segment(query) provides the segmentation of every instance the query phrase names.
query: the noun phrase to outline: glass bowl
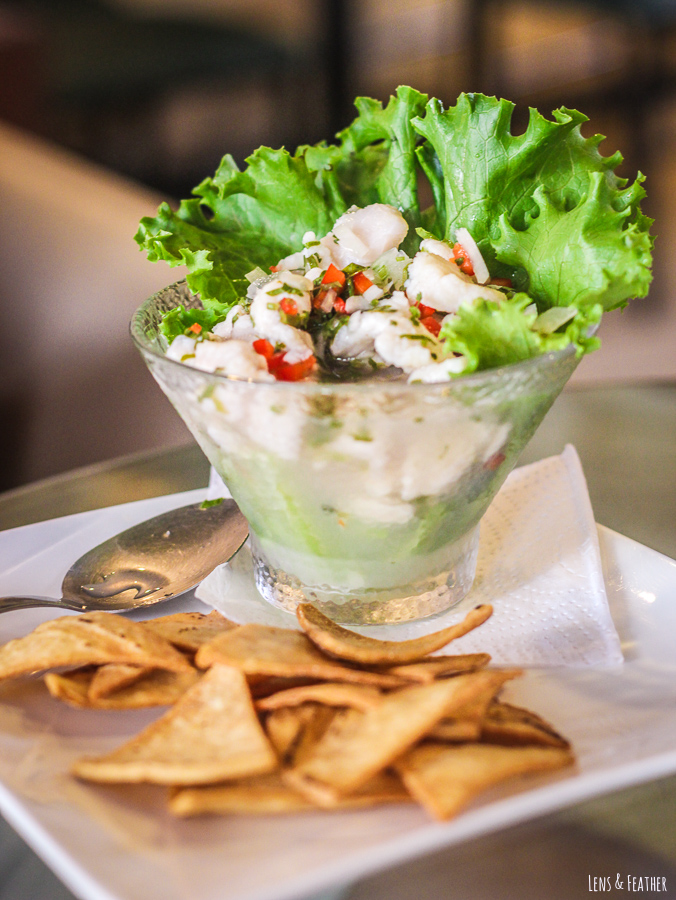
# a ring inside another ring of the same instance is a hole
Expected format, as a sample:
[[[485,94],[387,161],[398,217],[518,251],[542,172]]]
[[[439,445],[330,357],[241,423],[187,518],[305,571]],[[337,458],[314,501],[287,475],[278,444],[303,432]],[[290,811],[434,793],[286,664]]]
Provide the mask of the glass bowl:
[[[311,602],[335,621],[359,625],[402,622],[440,613],[461,600],[471,588],[475,572],[480,519],[578,362],[573,348],[438,384],[377,381],[328,383],[306,382],[248,382],[202,371],[164,357],[166,342],[159,329],[162,314],[175,306],[200,307],[201,303],[182,281],[155,294],[135,312],[130,333],[153,375],[248,518],[256,585],[266,600],[291,612],[299,602]]]

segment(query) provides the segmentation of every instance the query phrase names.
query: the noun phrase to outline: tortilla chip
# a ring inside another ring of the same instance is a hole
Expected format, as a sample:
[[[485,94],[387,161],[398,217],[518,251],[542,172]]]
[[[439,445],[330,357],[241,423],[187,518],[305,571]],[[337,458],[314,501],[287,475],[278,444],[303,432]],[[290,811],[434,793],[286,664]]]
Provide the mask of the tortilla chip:
[[[311,604],[302,603],[297,606],[296,612],[299,623],[312,642],[325,653],[338,659],[370,666],[387,665],[391,666],[416,661],[437,650],[479,626],[492,615],[492,607],[486,603],[471,610],[462,622],[431,634],[404,641],[381,641],[349,630],[335,623]]]
[[[144,621],[143,625],[169,642],[177,648],[190,653],[194,653],[204,644],[209,642],[220,633],[239,627],[215,610],[207,615],[197,612],[178,613]]]
[[[145,674],[154,670],[128,664],[110,663],[99,667],[93,672],[88,691],[90,700],[95,701],[132,684],[137,681]]]
[[[430,731],[428,737],[432,739],[447,743],[462,743],[479,741],[481,737],[482,727],[481,720],[469,718],[449,718],[441,721]]]
[[[294,742],[288,749],[283,762],[285,766],[290,767],[300,764],[312,754],[317,743],[323,737],[336,715],[336,709],[318,704],[310,705],[311,714],[303,722],[300,730]]]
[[[325,657],[303,633],[293,630],[255,624],[247,624],[221,635],[199,649],[196,656],[196,664],[201,668],[206,668],[215,663],[220,663],[238,668],[246,675],[263,675],[287,677],[307,677],[324,680],[359,683],[385,687],[399,687],[407,682],[396,676],[349,667]]]
[[[172,706],[203,675],[194,668],[187,672],[176,673],[158,669],[148,670],[135,682],[108,695],[93,700],[90,694],[92,680],[95,676],[95,671],[87,670],[62,674],[50,673],[44,676],[45,684],[53,697],[80,708],[118,710],[136,709],[157,706]]]
[[[488,709],[485,719],[483,720],[481,736],[482,740],[491,743],[511,746],[520,745],[536,745],[566,748],[570,747],[569,742],[559,734],[555,730],[549,723],[531,711],[502,702],[494,702]]]
[[[101,757],[79,760],[73,767],[74,774],[80,778],[102,782],[147,782],[172,785],[190,785],[210,783],[268,772],[277,767],[277,758],[257,718],[244,677],[237,670],[216,664],[163,716],[121,747]]]
[[[169,802],[169,810],[176,815],[184,817],[206,814],[283,814],[313,810],[317,808],[313,803],[289,787],[277,772],[240,780],[222,785],[178,789],[172,792]],[[389,772],[382,773],[368,783],[363,790],[339,802],[335,809],[356,808],[391,802],[411,801],[411,798],[398,777]]]
[[[295,706],[311,702],[340,707],[351,707],[363,710],[370,708],[378,704],[382,697],[380,691],[370,685],[328,682],[324,682],[305,686],[282,690],[256,701],[256,708],[261,711],[277,709],[288,706]]]
[[[389,667],[384,671],[413,681],[424,683],[428,683],[440,677],[446,677],[465,672],[475,671],[488,665],[491,659],[490,653],[476,653],[472,654],[449,656],[435,656],[416,662],[398,666]]]
[[[331,805],[339,796],[355,791],[428,733],[436,723],[485,689],[486,675],[491,673],[477,672],[424,685],[410,686],[386,695],[378,706],[363,712],[351,709],[337,713],[332,723],[307,757],[284,774],[292,786],[323,805]]]
[[[481,792],[509,778],[561,768],[573,763],[573,756],[568,750],[548,747],[507,747],[475,743],[450,746],[446,744],[424,743],[410,750],[394,765],[410,792],[436,819],[445,820],[456,814]]]
[[[59,667],[75,668],[92,664],[123,663],[149,668],[160,668],[178,672],[191,670],[190,664],[180,652],[158,635],[146,630],[142,624],[109,612],[92,612],[81,615],[64,617],[44,622],[28,635],[11,641],[0,648],[0,679],[11,678]]]
[[[265,716],[264,723],[265,731],[281,762],[285,763],[291,758],[294,746],[298,741],[305,726],[314,715],[315,710],[312,706],[306,705],[299,707],[286,707],[271,711]]]
[[[521,670],[494,669],[490,670],[483,670],[484,678],[484,684],[483,689],[477,692],[470,700],[455,711],[453,716],[442,719],[432,730],[429,735],[433,739],[450,742],[475,741],[481,740],[482,728],[490,706],[498,692],[507,681],[522,674]]]
[[[180,788],[172,791],[169,800],[169,809],[174,815],[185,817],[207,814],[285,814],[306,811],[315,808],[312,803],[286,785],[276,771],[269,774],[238,780],[227,784],[211,785],[202,787]]]
[[[50,673],[42,677],[51,696],[72,706],[80,708],[93,708],[89,696],[89,688],[95,669],[84,669],[65,674]]]
[[[275,676],[251,675],[247,679],[252,698],[256,700],[268,697],[278,692],[285,691],[294,688],[317,684],[317,680],[312,678],[284,678]]]

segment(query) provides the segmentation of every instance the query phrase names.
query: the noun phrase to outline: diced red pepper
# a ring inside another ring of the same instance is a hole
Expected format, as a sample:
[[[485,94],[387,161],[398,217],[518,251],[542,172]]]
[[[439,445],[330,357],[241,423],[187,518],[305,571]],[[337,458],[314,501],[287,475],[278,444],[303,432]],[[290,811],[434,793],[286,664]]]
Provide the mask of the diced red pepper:
[[[341,315],[345,315],[347,313],[345,301],[341,298],[337,298],[334,302],[333,306],[335,311],[336,312]]]
[[[513,286],[512,280],[508,278],[494,278],[490,280],[490,284],[500,287],[512,288]]]
[[[322,279],[322,284],[326,284],[339,285],[339,289],[343,288],[346,282],[346,277],[345,273],[337,268],[334,264],[330,264],[330,265]]]
[[[274,370],[275,379],[283,381],[292,382],[301,380],[311,373],[314,368],[316,360],[314,356],[311,355],[304,359],[294,363],[287,363],[282,359]]]
[[[422,303],[419,300],[414,306],[420,311],[421,318],[426,318],[434,315],[436,311],[435,309]]]
[[[363,295],[373,284],[367,276],[362,272],[358,272],[353,277],[353,283],[356,291]]]
[[[267,361],[271,360],[274,354],[274,346],[266,339],[256,339],[252,344],[254,351],[266,358]]]
[[[497,469],[506,459],[505,455],[501,452],[497,452],[488,459],[484,465],[484,468],[493,471]]]
[[[187,329],[197,335],[199,335],[203,329],[202,330],[202,325],[197,322],[195,322]]]
[[[436,337],[438,336],[441,329],[441,323],[437,319],[432,316],[428,316],[421,318],[421,324],[432,334]]]
[[[473,277],[474,273],[473,266],[468,255],[460,243],[455,243],[453,247],[453,252],[455,260],[462,272]]]
[[[297,381],[302,379],[312,371],[316,361],[314,356],[312,355],[303,360],[293,363],[285,362],[286,351],[275,351],[273,345],[266,339],[258,339],[251,344],[255,351],[266,359],[268,371],[272,373],[277,380],[288,381]]]
[[[294,316],[298,315],[298,307],[295,301],[285,296],[280,302],[280,309],[288,316]]]
[[[269,267],[271,272],[275,273],[279,271],[279,267],[278,265],[274,265]]]

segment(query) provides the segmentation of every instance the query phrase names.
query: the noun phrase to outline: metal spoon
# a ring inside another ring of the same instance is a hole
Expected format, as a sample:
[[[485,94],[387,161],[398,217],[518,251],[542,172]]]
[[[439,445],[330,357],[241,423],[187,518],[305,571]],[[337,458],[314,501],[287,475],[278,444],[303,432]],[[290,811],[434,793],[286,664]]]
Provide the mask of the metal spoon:
[[[195,504],[170,511],[133,526],[89,551],[72,565],[62,583],[62,600],[32,596],[0,598],[0,612],[35,607],[59,607],[78,611],[95,610],[128,610],[160,602],[185,592],[197,584],[218,565],[231,559],[248,537],[248,523],[233,500],[225,500],[205,508]]]

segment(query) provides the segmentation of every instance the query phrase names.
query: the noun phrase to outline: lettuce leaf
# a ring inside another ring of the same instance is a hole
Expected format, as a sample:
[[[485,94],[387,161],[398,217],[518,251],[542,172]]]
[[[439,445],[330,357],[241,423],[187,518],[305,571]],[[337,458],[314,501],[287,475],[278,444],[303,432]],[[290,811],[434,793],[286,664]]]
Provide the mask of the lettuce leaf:
[[[553,305],[593,305],[600,301],[606,310],[623,304],[632,296],[645,296],[650,282],[650,220],[640,213],[642,175],[631,187],[614,173],[622,158],[619,153],[604,158],[597,150],[603,136],[583,137],[579,128],[588,118],[575,110],[555,109],[552,122],[531,108],[527,129],[521,136],[510,133],[514,103],[479,94],[461,94],[456,105],[444,110],[437,99],[428,102],[424,115],[412,123],[429,144],[417,152],[437,196],[437,235],[452,239],[458,226],[469,229],[494,275],[504,273],[496,263],[517,268],[517,285],[533,294],[542,310]],[[583,288],[585,278],[593,285],[586,295]]]
[[[651,239],[641,220],[635,218],[633,205],[629,199],[617,209],[613,204],[618,194],[613,195],[601,173],[594,173],[590,178],[587,194],[570,210],[557,208],[543,187],[536,188],[533,196],[538,214],[527,216],[526,226],[521,232],[511,226],[505,214],[499,218],[500,236],[494,242],[496,253],[501,261],[528,269],[529,274],[529,291],[541,310],[551,306],[587,306],[598,302],[607,310],[626,304],[629,297],[646,295],[650,283]],[[643,190],[637,180],[632,193]]]
[[[202,326],[202,328],[208,331],[212,330],[214,325],[223,319],[223,315],[219,315],[217,311],[213,309],[185,308],[182,304],[165,313],[160,324],[160,330],[170,344],[178,335],[185,333],[190,326],[196,323]]]
[[[188,268],[187,282],[193,292],[199,293],[205,305],[226,309],[247,291],[244,275],[257,265],[265,269],[302,246],[302,235],[309,230],[322,237],[350,205],[364,206],[374,202],[386,202],[400,209],[412,227],[406,244],[414,251],[419,242],[414,230],[421,222],[418,202],[415,145],[420,139],[411,121],[424,110],[427,96],[407,87],[400,87],[385,108],[374,99],[357,98],[359,116],[339,137],[339,145],[300,146],[292,157],[287,151],[262,147],[246,160],[247,168],[241,172],[230,155],[224,157],[214,177],[205,179],[174,212],[167,203],[161,205],[156,216],[143,218],[135,239],[151,261],[163,260],[172,265],[184,265]]]
[[[440,338],[446,340],[446,349],[464,355],[467,361],[466,373],[507,365],[525,360],[541,354],[562,349],[570,344],[574,344],[579,355],[596,348],[600,342],[592,333],[601,318],[602,310],[600,305],[591,306],[584,314],[578,314],[565,330],[549,334],[542,334],[533,328],[537,316],[537,312],[525,312],[533,301],[527,294],[519,293],[501,302],[483,299],[460,307],[456,316],[446,321],[440,333]]]
[[[248,168],[241,173],[231,156],[224,157],[215,175],[204,180],[194,191],[195,197],[182,202],[175,212],[165,203],[160,206],[157,216],[142,219],[136,237],[137,243],[146,250],[150,261],[164,260],[171,265],[184,265],[188,267],[187,282],[192,291],[199,294],[205,307],[227,308],[246,293],[248,285],[244,275],[257,266],[265,268],[302,246],[302,235],[309,230],[324,235],[346,207],[336,194],[331,195],[319,173],[308,165],[305,148],[300,148],[293,157],[285,149],[277,150],[261,147],[247,160]]]
[[[459,226],[467,228],[478,244],[494,276],[511,276],[517,289],[528,292],[498,306],[482,301],[462,311],[441,333],[478,368],[507,364],[573,342],[580,353],[594,348],[599,342],[588,334],[603,310],[624,305],[629,298],[646,295],[651,277],[651,222],[639,209],[644,193],[641,175],[630,185],[615,174],[622,155],[602,156],[598,149],[602,136],[583,137],[580,128],[588,119],[580,112],[563,108],[553,112],[551,121],[532,108],[525,133],[513,135],[511,125],[514,103],[478,94],[461,94],[456,105],[444,110],[440,102],[408,87],[400,87],[386,105],[366,97],[356,99],[357,118],[337,136],[337,143],[298,147],[295,154],[262,146],[249,157],[243,171],[226,155],[213,177],[205,179],[175,211],[163,203],[155,217],[143,218],[135,239],[151,259],[188,267],[187,283],[211,312],[221,317],[247,291],[246,273],[258,266],[264,269],[300,248],[306,230],[322,237],[349,206],[384,201],[400,209],[410,225],[404,248],[411,256],[418,248],[421,233],[451,240]],[[533,298],[540,313],[554,306],[578,308],[575,318],[553,334],[539,334],[523,311]],[[434,205],[422,211],[418,186],[427,178]]]
[[[415,150],[420,138],[413,125],[414,120],[424,112],[428,96],[408,87],[400,86],[384,108],[380,102],[366,97],[357,97],[355,104],[359,114],[352,124],[338,135],[340,142],[337,164],[339,173],[343,175],[346,196],[358,206],[366,205],[362,193],[365,186],[358,173],[366,171],[372,174],[370,202],[380,202],[392,205],[401,211],[409,225],[409,232],[401,247],[409,254],[415,252],[419,243],[415,230],[422,224],[418,193],[418,168]]]

